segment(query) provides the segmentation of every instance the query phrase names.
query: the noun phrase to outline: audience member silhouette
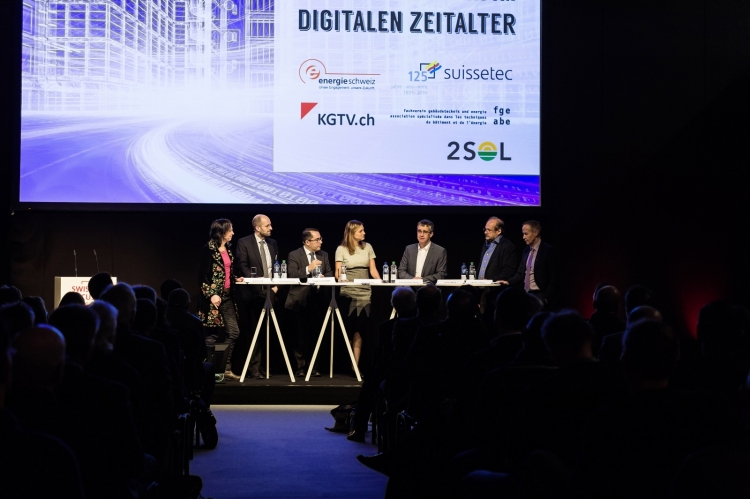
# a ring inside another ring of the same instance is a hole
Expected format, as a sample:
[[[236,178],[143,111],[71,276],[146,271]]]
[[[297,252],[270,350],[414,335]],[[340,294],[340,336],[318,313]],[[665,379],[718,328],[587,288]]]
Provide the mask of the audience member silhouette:
[[[612,366],[618,365],[621,358],[623,342],[625,331],[611,334],[604,337],[601,346],[599,350],[598,357],[601,363]],[[662,317],[659,311],[650,306],[642,305],[631,309],[627,317],[628,325],[633,324],[644,319],[650,319],[658,322],[662,322]]]
[[[161,465],[165,464],[169,439],[174,423],[174,400],[169,365],[164,346],[158,342],[144,337],[131,330],[136,310],[136,298],[130,286],[125,283],[119,283],[110,287],[101,295],[101,299],[113,305],[118,310],[116,336],[114,355],[136,369],[144,383],[144,406],[149,417],[148,433],[141,435],[146,451],[158,459]]]
[[[506,287],[497,297],[495,305],[495,329],[498,335],[490,341],[489,347],[479,352],[468,360],[466,368],[472,373],[473,379],[471,385],[476,386],[489,371],[511,364],[523,347],[523,332],[526,325],[533,316],[543,308],[543,304],[536,296],[516,287]]]
[[[390,319],[379,325],[376,348],[372,367],[363,383],[350,431],[347,438],[356,441],[364,441],[368,423],[373,412],[376,408],[379,388],[385,376],[385,368],[389,363],[393,353],[393,332],[395,324],[402,318],[408,318],[416,314],[416,298],[415,293],[410,287],[396,287],[392,293],[391,298],[391,305],[395,310],[398,317]]]
[[[168,300],[171,293],[173,291],[176,289],[182,289],[182,284],[177,279],[168,278],[161,283],[160,288],[160,297],[164,300]]]
[[[58,308],[68,305],[85,305],[85,300],[81,294],[77,292],[71,291],[63,295],[63,296],[58,304]]]
[[[0,306],[7,304],[14,303],[22,300],[22,295],[20,290],[14,286],[2,285],[4,286],[0,286]]]
[[[45,304],[42,298],[38,296],[31,296],[22,298],[22,302],[28,305],[32,310],[34,314],[34,326],[42,324],[47,323],[48,318],[48,314],[46,309]]]
[[[211,394],[215,385],[214,370],[213,364],[204,361],[207,357],[207,351],[204,339],[201,320],[195,315],[189,312],[190,298],[187,291],[177,287],[170,293],[165,316],[170,327],[178,333],[180,344],[185,357],[184,366],[184,376],[187,389],[192,392],[201,392],[201,397],[207,405],[210,405]]]
[[[595,311],[592,315],[589,320],[595,334],[593,347],[595,352],[599,351],[603,338],[608,335],[623,332],[626,326],[625,322],[618,316],[622,299],[620,292],[617,288],[611,285],[606,285],[597,289],[593,302],[593,307]]]
[[[129,481],[134,481],[143,473],[144,455],[131,412],[130,395],[126,387],[117,383],[86,373],[83,368],[87,363],[92,351],[99,324],[99,317],[95,312],[82,305],[67,305],[58,308],[49,315],[50,324],[62,333],[65,339],[66,358],[62,380],[55,390],[61,405],[81,420],[71,443],[79,455],[86,492],[89,497],[103,497],[128,496]]]
[[[76,499],[85,497],[78,461],[69,446],[58,439],[49,435],[24,429],[6,406],[6,396],[13,391],[11,371],[10,336],[4,325],[0,319],[0,450],[0,491],[4,497],[63,497]],[[59,335],[55,340],[62,341]]]
[[[550,312],[540,312],[533,316],[526,326],[522,334],[523,340],[523,346],[511,365],[516,366],[554,366],[548,350],[542,338],[541,332],[544,322],[553,314]]]
[[[35,319],[35,315],[31,308],[25,303],[21,301],[17,301],[0,306],[0,320],[4,321],[11,337],[11,339],[34,326]]]
[[[106,272],[100,272],[91,277],[88,284],[88,289],[89,293],[94,300],[96,300],[100,298],[102,294],[109,286],[113,285],[113,281],[111,275]]]

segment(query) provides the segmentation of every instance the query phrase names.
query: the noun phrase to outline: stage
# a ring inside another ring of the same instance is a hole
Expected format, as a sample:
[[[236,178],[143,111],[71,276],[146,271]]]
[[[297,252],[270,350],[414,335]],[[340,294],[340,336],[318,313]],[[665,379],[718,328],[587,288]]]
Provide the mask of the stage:
[[[323,405],[328,404],[337,405],[357,401],[361,385],[353,375],[341,374],[334,374],[333,379],[326,373],[317,378],[311,378],[309,382],[305,382],[303,378],[297,377],[295,382],[291,382],[288,374],[284,373],[275,374],[269,379],[258,380],[247,378],[242,384],[237,380],[225,380],[216,384],[212,404],[233,405],[249,404],[254,405]]]

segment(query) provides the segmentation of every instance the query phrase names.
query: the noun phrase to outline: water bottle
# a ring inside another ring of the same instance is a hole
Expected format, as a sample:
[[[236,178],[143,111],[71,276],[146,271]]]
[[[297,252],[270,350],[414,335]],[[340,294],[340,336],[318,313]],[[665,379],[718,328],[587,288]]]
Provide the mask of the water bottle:
[[[282,279],[286,279],[287,277],[287,264],[285,260],[282,260],[281,266],[280,267],[281,273],[281,277]]]
[[[278,261],[275,261],[273,268],[273,278],[276,279],[280,277],[280,265]]]
[[[469,273],[469,280],[475,280],[476,278],[476,269],[474,263],[475,262],[470,262]]]
[[[382,278],[385,283],[386,283],[390,282],[389,275],[389,266],[386,261],[383,266],[383,271]]]
[[[395,261],[393,261],[390,268],[390,281],[391,283],[395,283],[398,275],[397,265],[396,267]]]
[[[346,260],[343,260],[341,267],[340,280],[341,281],[346,281],[347,279],[347,269]]]
[[[466,264],[464,263],[462,263],[461,270],[461,280],[466,282],[468,274],[468,270]]]

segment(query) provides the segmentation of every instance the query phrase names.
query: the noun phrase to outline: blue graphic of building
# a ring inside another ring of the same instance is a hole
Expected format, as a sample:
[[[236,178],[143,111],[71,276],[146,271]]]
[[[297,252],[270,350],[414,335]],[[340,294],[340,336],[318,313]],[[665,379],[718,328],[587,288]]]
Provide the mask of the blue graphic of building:
[[[273,0],[23,0],[23,111],[98,111],[138,109],[144,89],[200,88],[204,89],[232,89],[265,87],[273,85]]]

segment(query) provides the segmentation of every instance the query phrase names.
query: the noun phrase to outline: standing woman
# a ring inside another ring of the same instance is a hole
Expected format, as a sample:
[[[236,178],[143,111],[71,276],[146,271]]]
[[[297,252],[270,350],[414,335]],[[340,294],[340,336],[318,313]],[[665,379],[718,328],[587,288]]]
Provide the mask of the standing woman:
[[[231,370],[231,358],[235,341],[239,334],[236,308],[232,300],[231,285],[235,282],[242,282],[242,277],[235,278],[232,273],[233,256],[229,248],[233,233],[232,223],[227,219],[218,219],[212,222],[210,230],[210,241],[201,249],[200,268],[201,294],[199,316],[202,320],[206,336],[218,337],[220,332],[225,332],[228,343],[226,359],[225,377],[232,379],[240,379]]]
[[[346,262],[346,276],[348,282],[355,279],[380,278],[375,262],[375,254],[371,245],[365,242],[365,231],[362,222],[355,220],[350,220],[346,225],[343,238],[335,253],[335,276],[337,280],[341,280],[341,272],[342,262]],[[352,338],[352,348],[355,361],[358,366],[363,342],[362,337],[367,330],[369,320],[371,297],[371,286],[361,285],[363,286],[346,286],[341,288],[340,296],[345,297],[350,301],[347,319],[349,331],[353,331]]]

